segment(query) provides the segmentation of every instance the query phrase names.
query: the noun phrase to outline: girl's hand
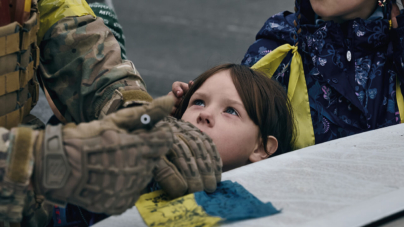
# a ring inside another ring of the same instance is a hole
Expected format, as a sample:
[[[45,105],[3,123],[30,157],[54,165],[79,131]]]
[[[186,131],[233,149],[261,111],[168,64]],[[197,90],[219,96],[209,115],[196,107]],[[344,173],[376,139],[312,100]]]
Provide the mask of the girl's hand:
[[[393,28],[397,28],[398,26],[398,24],[396,18],[399,14],[400,16],[400,12],[399,8],[396,3],[393,3],[392,8],[391,17]],[[401,1],[404,6],[404,0],[401,0]]]
[[[183,82],[177,81],[173,83],[172,87],[172,91],[167,94],[170,95],[174,97],[176,101],[171,113],[171,117],[172,116],[174,115],[182,100],[182,97],[188,92],[189,88],[193,83],[193,81],[191,81],[187,84]]]

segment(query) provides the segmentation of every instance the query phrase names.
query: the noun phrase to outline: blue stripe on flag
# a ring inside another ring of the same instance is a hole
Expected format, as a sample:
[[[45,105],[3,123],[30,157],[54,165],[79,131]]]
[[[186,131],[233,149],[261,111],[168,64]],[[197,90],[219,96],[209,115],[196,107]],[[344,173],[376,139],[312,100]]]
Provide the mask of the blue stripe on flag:
[[[228,221],[233,221],[245,219],[262,217],[280,213],[270,202],[264,203],[259,200],[242,186],[236,182],[224,181],[220,183],[219,182],[217,190],[213,193],[199,192],[194,193],[197,204],[203,207],[206,213],[212,216],[220,217]]]

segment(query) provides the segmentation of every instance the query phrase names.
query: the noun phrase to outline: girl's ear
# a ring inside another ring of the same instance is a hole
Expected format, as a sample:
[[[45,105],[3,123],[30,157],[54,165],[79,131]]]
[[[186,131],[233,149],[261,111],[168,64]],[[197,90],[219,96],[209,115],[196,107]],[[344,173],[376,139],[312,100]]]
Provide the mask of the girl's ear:
[[[265,151],[263,141],[262,143],[262,139],[261,139],[258,141],[256,146],[251,154],[250,153],[249,160],[251,162],[257,162],[265,159],[275,153],[278,147],[278,142],[276,138],[272,136],[268,136],[267,138],[267,142],[266,147],[267,152]]]

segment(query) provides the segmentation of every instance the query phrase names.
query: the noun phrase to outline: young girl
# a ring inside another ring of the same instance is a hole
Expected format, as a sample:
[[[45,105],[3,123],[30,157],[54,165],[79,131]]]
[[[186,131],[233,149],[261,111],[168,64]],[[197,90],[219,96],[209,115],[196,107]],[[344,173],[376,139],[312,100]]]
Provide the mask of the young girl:
[[[241,64],[264,70],[265,74],[281,83],[287,90],[294,111],[298,131],[296,147],[299,148],[379,128],[397,124],[404,120],[404,105],[402,93],[404,82],[404,63],[403,59],[404,37],[404,18],[399,11],[395,1],[386,0],[296,0],[295,13],[285,12],[280,13],[268,19],[256,37],[256,42],[250,46]],[[173,93],[180,97],[183,93],[177,84],[173,84]]]
[[[198,77],[190,88],[176,112],[175,117],[191,123],[211,137],[223,161],[223,171],[225,171],[265,159],[272,155],[278,155],[290,151],[293,138],[294,127],[290,104],[284,90],[278,83],[243,65],[231,64],[225,64],[214,67]]]

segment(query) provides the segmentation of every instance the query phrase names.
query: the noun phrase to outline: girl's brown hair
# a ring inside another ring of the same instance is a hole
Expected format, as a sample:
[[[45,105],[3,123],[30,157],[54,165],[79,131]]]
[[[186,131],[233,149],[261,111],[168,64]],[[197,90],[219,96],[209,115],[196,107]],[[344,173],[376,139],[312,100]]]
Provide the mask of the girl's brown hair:
[[[273,155],[278,155],[292,150],[292,146],[295,136],[294,137],[295,128],[291,105],[284,88],[276,81],[268,78],[259,72],[253,70],[246,66],[237,64],[222,64],[206,71],[198,77],[185,95],[180,105],[175,114],[176,118],[180,119],[188,107],[191,96],[200,88],[205,81],[213,75],[223,70],[229,70],[234,84],[237,91],[251,120],[258,126],[261,138],[266,152],[267,136],[274,136],[278,141],[278,151]]]

